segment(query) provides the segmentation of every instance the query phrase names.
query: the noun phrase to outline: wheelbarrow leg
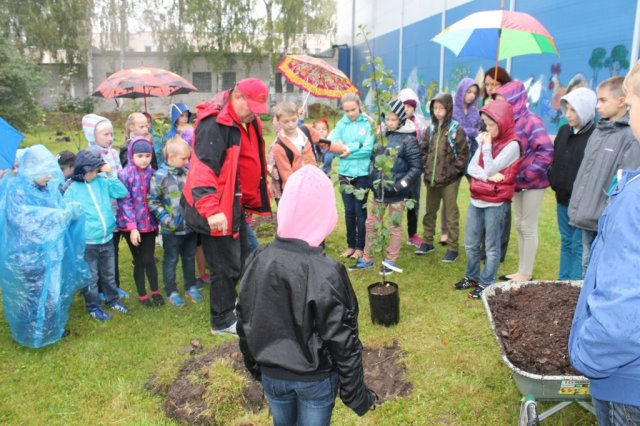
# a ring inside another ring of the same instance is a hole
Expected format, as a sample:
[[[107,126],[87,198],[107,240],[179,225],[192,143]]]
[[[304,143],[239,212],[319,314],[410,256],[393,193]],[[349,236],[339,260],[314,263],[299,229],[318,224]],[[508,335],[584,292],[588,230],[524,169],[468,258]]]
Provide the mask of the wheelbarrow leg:
[[[573,401],[569,400],[570,401],[565,401],[558,404],[547,410],[542,413],[539,414],[539,420],[541,421],[547,418],[565,408],[573,403]]]
[[[592,404],[588,402],[584,401],[577,401],[575,402],[584,408],[588,411],[595,415],[595,410]]]

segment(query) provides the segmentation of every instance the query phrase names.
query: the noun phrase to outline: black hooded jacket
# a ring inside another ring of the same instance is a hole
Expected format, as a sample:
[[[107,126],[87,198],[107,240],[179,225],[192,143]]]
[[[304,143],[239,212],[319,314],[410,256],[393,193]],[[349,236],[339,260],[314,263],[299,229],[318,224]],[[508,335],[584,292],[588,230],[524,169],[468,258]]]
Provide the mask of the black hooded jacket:
[[[365,414],[375,402],[375,396],[366,388],[361,360],[362,346],[358,336],[357,322],[358,304],[345,267],[325,255],[321,247],[312,247],[302,240],[277,237],[272,243],[259,247],[246,261],[240,289],[237,329],[246,367],[258,381],[263,373],[273,378],[300,381],[311,381],[322,380],[337,371],[340,379],[340,397],[344,403],[359,415]]]

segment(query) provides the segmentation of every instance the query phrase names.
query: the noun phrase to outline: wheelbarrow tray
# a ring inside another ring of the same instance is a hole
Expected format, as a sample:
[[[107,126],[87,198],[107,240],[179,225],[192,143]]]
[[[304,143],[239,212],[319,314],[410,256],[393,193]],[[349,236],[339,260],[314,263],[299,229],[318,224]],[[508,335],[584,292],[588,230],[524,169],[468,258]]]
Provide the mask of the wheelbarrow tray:
[[[543,375],[527,372],[513,365],[506,355],[502,341],[497,332],[489,304],[490,300],[498,289],[508,292],[529,285],[541,285],[541,281],[527,281],[525,282],[503,282],[492,284],[482,292],[482,299],[491,327],[500,347],[502,359],[512,372],[517,387],[523,396],[532,396],[536,399],[542,401],[577,400],[591,400],[589,389],[589,380],[582,375]],[[577,287],[582,287],[582,281],[553,281]]]

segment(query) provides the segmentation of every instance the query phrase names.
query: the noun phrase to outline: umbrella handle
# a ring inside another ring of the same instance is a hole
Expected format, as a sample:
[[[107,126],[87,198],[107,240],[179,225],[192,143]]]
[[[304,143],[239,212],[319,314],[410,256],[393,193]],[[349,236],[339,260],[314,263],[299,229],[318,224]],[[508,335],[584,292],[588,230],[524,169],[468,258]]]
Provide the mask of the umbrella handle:
[[[303,103],[302,108],[306,108],[306,105],[310,95],[310,92],[307,92],[307,94]]]

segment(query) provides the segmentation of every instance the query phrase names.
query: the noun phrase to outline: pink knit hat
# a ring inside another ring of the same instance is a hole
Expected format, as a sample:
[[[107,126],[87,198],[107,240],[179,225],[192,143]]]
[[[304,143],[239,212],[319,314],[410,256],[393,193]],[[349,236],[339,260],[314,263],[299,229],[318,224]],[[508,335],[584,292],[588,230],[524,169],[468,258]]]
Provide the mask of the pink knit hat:
[[[289,178],[279,203],[277,212],[278,226],[277,235],[282,238],[291,238],[303,240],[313,247],[318,247],[335,228],[338,219],[334,189],[330,180],[323,171],[314,165],[306,165],[292,174]]]

